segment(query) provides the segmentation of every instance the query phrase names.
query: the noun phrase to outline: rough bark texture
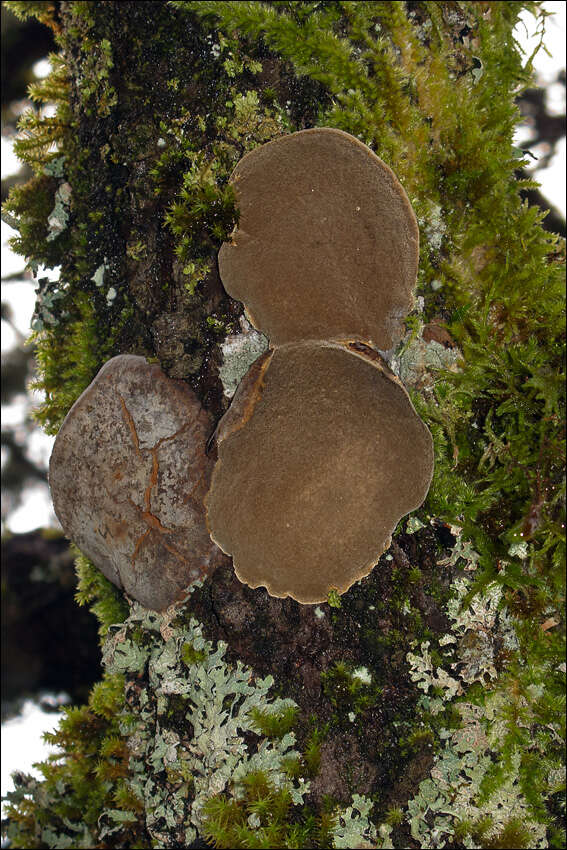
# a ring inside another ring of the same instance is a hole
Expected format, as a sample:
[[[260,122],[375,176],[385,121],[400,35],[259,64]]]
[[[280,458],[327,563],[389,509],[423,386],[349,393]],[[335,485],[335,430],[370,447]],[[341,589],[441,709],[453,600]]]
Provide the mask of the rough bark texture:
[[[44,782],[21,776],[9,810],[12,846],[27,847],[222,846],[305,847],[560,846],[553,820],[559,808],[550,776],[559,758],[554,715],[559,644],[551,623],[557,603],[561,503],[558,453],[561,412],[555,373],[560,364],[559,247],[519,199],[512,140],[515,91],[529,81],[510,35],[524,4],[503,2],[171,3],[129,2],[13,4],[23,14],[44,14],[57,33],[61,56],[39,96],[57,100],[57,116],[47,121],[30,119],[19,151],[37,170],[32,182],[13,197],[7,208],[19,221],[18,248],[34,261],[62,266],[58,285],[41,278],[35,320],[40,379],[47,398],[38,416],[52,434],[103,363],[116,354],[144,355],[193,389],[215,426],[230,404],[219,375],[224,337],[238,332],[243,306],[226,295],[218,274],[217,253],[239,217],[228,175],[248,149],[284,134],[318,125],[342,128],[370,146],[397,173],[420,224],[419,298],[402,348],[388,353],[390,365],[412,390],[415,406],[434,434],[436,476],[423,511],[398,525],[391,546],[371,573],[342,596],[314,608],[239,583],[228,556],[180,607],[155,616],[134,603],[127,608],[86,558],[79,558],[80,599],[94,604],[105,640],[105,677],[84,707],[71,710],[53,739],[63,748],[60,761],[46,768]],[[467,593],[476,590],[478,606],[469,610]],[[543,681],[552,698],[534,697]],[[534,291],[541,300],[537,317],[531,307]]]

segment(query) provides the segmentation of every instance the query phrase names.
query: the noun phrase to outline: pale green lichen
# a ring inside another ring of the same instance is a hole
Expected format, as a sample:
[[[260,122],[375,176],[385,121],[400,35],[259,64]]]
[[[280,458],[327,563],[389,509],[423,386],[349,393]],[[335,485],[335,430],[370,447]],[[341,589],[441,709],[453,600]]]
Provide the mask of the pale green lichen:
[[[450,567],[455,566],[458,561],[464,561],[463,568],[466,571],[474,571],[477,567],[481,556],[473,548],[471,542],[463,537],[461,527],[456,525],[450,525],[450,530],[456,539],[454,546],[452,547],[450,555],[446,558],[442,559],[437,562],[439,566]]]
[[[104,263],[98,266],[91,278],[97,287],[102,287],[104,280],[104,276],[108,266]]]
[[[58,188],[55,194],[55,202],[54,207],[47,220],[48,226],[48,233],[45,239],[49,242],[57,238],[67,227],[70,213],[70,203],[72,190],[69,182],[63,182]]]
[[[58,324],[59,320],[56,313],[65,296],[65,292],[59,287],[59,283],[55,281],[51,281],[47,278],[40,278],[38,281],[38,286],[36,290],[36,301],[33,318],[31,324],[33,331],[41,331],[49,327],[54,327]]]
[[[359,680],[363,684],[370,685],[372,681],[372,676],[366,667],[362,666],[353,671],[352,678]]]
[[[61,848],[61,850],[80,848],[88,848],[92,847],[93,836],[85,824],[75,824],[70,822],[66,825],[75,834],[71,835],[63,835],[54,831],[47,827],[43,828],[41,834],[41,840],[50,848]]]
[[[408,520],[406,526],[406,533],[410,534],[414,534],[420,529],[424,527],[424,523],[420,521],[418,517],[412,515]]]
[[[301,768],[302,760],[295,748],[295,733],[288,731],[280,737],[262,736],[258,717],[281,715],[296,705],[292,700],[271,697],[272,677],[259,678],[240,662],[231,665],[225,661],[226,644],[220,642],[215,646],[203,637],[202,628],[193,618],[187,623],[178,623],[174,607],[163,614],[149,611],[134,603],[127,621],[110,629],[102,653],[107,672],[124,674],[137,695],[134,716],[125,713],[120,727],[128,742],[130,776],[128,781],[132,793],[144,802],[145,827],[158,846],[169,847],[176,841],[189,844],[209,826],[202,813],[211,811],[208,804],[219,795],[225,800],[245,804],[249,777],[260,776],[275,794],[288,793],[291,806],[303,807],[310,780],[286,768],[292,762]],[[335,811],[331,846],[341,848],[356,846],[391,848],[390,827],[383,824],[378,833],[369,818],[372,802],[355,793],[351,806]],[[123,829],[126,813],[106,808],[101,817],[101,838],[107,838]],[[248,828],[260,837],[265,826],[254,811],[247,818]],[[368,684],[371,677],[367,669],[360,666],[351,676],[362,684]],[[255,751],[245,739],[246,732],[259,736]]]
[[[439,204],[431,203],[428,212],[427,217],[417,219],[422,233],[426,238],[430,249],[434,252],[440,252],[447,229],[442,210]]]
[[[58,178],[62,178],[64,174],[64,168],[66,157],[62,155],[48,161],[43,168],[43,173],[48,176],[52,176]]]
[[[255,752],[251,753],[243,737],[245,733],[258,731],[254,718],[254,708],[266,713],[281,712],[294,705],[292,700],[270,697],[273,677],[258,678],[240,662],[233,666],[225,661],[226,644],[220,642],[215,646],[203,637],[201,626],[193,619],[181,626],[172,625],[173,612],[160,615],[134,604],[125,624],[110,629],[102,655],[108,671],[139,677],[145,673],[146,681],[138,685],[138,706],[134,731],[125,723],[124,733],[128,735],[132,790],[144,800],[146,826],[152,838],[163,846],[170,846],[174,836],[188,844],[195,839],[202,824],[202,810],[205,803],[219,793],[231,794],[237,800],[247,774],[263,771],[275,788],[288,790],[294,804],[301,804],[310,783],[301,777],[292,780],[283,769],[284,760],[300,756],[294,749],[295,737],[293,731],[275,739],[261,739]],[[194,649],[195,661],[184,650],[188,644]],[[157,778],[164,770],[170,782],[162,783]],[[120,827],[108,825],[106,834]]]
[[[407,653],[411,678],[424,693],[420,700],[422,707],[433,716],[441,715],[453,703],[461,718],[461,726],[457,730],[441,728],[439,735],[443,745],[429,777],[421,782],[418,793],[406,806],[412,836],[423,848],[444,847],[458,839],[467,848],[513,845],[497,843],[510,825],[521,824],[530,847],[547,848],[545,825],[535,818],[521,787],[521,753],[517,748],[506,760],[506,772],[498,786],[488,796],[483,790],[496,763],[502,758],[501,751],[507,724],[508,699],[497,688],[497,651],[516,652],[518,645],[513,620],[503,603],[502,585],[495,581],[469,599],[473,579],[460,576],[452,584],[452,594],[447,607],[452,629],[440,638],[439,645],[446,659],[444,666],[433,662],[429,641],[422,642],[419,653]],[[440,566],[454,566],[460,561],[471,573],[476,569],[479,555],[462,538],[459,527],[451,527],[457,538],[450,556],[438,562]],[[467,700],[468,688],[476,683],[482,684],[484,697],[480,705]],[[521,698],[526,709],[527,701]]]
[[[430,390],[440,375],[447,371],[456,371],[462,355],[457,348],[448,348],[435,340],[425,341],[418,335],[409,334],[402,342],[389,359],[389,364],[392,369],[406,387],[423,391]]]
[[[457,705],[463,721],[462,728],[447,734],[447,741],[431,772],[431,776],[420,783],[418,795],[409,801],[407,808],[412,836],[422,848],[441,847],[453,844],[455,834],[460,825],[470,823],[473,835],[476,826],[482,822],[486,825],[482,843],[477,843],[470,834],[460,837],[466,848],[487,847],[486,841],[494,841],[511,821],[520,820],[530,838],[530,848],[547,848],[545,826],[533,819],[519,785],[519,753],[512,757],[511,767],[502,784],[491,796],[488,802],[482,802],[480,790],[482,782],[493,763],[493,753],[498,747],[502,724],[494,721],[494,715],[503,707],[498,703],[502,698],[495,695],[484,709],[466,702]],[[487,846],[510,846],[493,843]]]
[[[496,653],[504,648],[508,650],[516,650],[518,645],[511,619],[506,609],[502,604],[502,586],[494,581],[484,591],[467,601],[472,582],[468,578],[458,577],[451,585],[452,594],[447,605],[447,613],[452,622],[450,632],[442,636],[439,641],[440,646],[447,647],[448,670],[434,663],[429,649],[430,641],[421,643],[420,653],[408,653],[407,658],[410,668],[410,677],[425,694],[436,689],[443,696],[428,696],[421,702],[434,716],[445,709],[445,703],[464,693],[467,685],[477,682],[487,684],[497,678]],[[454,565],[459,558],[464,559],[469,569],[474,569],[478,555],[458,536],[451,556],[439,562],[440,565]]]
[[[103,288],[106,273],[110,271],[110,266],[105,262],[99,265],[90,279],[99,288]],[[110,286],[106,294],[106,302],[109,307],[112,304],[118,294],[117,290],[114,286]]]
[[[452,667],[459,667],[459,677],[466,683],[471,684],[476,681],[486,683],[497,677],[496,662],[496,654],[504,649],[514,651],[518,649],[518,643],[510,616],[505,606],[502,606],[502,585],[495,583],[490,584],[483,593],[475,596],[468,605],[463,602],[470,589],[470,582],[462,578],[456,580],[453,584],[454,595],[448,603],[448,613],[453,622],[451,627],[458,644],[458,660]]]
[[[528,556],[528,545],[525,541],[520,543],[512,543],[508,549],[508,554],[512,557],[516,557],[524,561]]]
[[[337,824],[332,832],[334,848],[375,848],[379,850],[387,850],[394,847],[390,838],[391,827],[385,824],[381,825],[378,831],[369,818],[370,812],[373,806],[372,801],[361,795],[354,793],[351,805],[339,813]]]
[[[245,318],[241,317],[240,321],[242,333],[227,336],[221,346],[223,357],[223,362],[219,369],[219,376],[223,386],[224,393],[227,398],[232,398],[240,382],[254,361],[268,349],[268,340],[264,335],[252,328]]]
[[[428,698],[423,701],[425,706],[434,716],[445,708],[445,702],[463,693],[462,685],[459,680],[452,676],[442,668],[435,668],[429,649],[430,641],[426,641],[421,644],[419,654],[408,653],[406,657],[410,667],[410,677],[427,696],[431,688],[442,692],[444,696]]]

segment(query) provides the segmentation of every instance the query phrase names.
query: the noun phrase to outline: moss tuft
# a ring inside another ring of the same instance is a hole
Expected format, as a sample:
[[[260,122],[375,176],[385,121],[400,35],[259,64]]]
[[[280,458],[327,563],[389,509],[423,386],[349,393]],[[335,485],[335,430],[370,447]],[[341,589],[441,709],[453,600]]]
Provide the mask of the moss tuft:
[[[58,750],[39,766],[43,777],[41,782],[29,776],[16,775],[15,790],[7,795],[8,837],[16,847],[37,848],[47,847],[98,846],[101,811],[107,808],[117,811],[120,839],[133,847],[148,847],[139,799],[124,785],[128,772],[129,751],[119,729],[119,722],[124,706],[124,680],[122,676],[107,676],[95,686],[86,706],[65,709],[58,730],[43,737]]]
[[[92,563],[88,558],[77,551],[75,564],[78,580],[76,599],[79,605],[88,605],[99,622],[99,634],[101,641],[105,638],[110,626],[124,621],[128,614],[128,606],[121,591],[106,578]],[[96,687],[92,693],[96,693]]]

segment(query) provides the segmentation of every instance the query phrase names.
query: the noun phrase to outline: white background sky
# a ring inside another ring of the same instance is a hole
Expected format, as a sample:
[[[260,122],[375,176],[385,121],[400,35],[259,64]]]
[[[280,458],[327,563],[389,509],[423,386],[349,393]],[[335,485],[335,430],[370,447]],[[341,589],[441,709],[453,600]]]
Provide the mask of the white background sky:
[[[32,763],[45,759],[49,749],[41,737],[43,732],[53,730],[57,723],[57,715],[44,713],[37,705],[27,701],[21,716],[2,724],[1,794],[12,787],[10,773],[14,770],[30,771]],[[545,44],[551,56],[540,51],[535,61],[538,85],[547,85],[565,65],[566,2],[545,2],[544,7],[556,16],[547,19]],[[46,487],[38,486],[28,489],[22,506],[9,516],[7,526],[12,532],[23,532],[42,526],[57,525]],[[7,301],[12,309],[16,326],[21,334],[28,336],[35,300],[34,284],[30,281],[2,284],[2,301]],[[538,173],[537,178],[541,184],[544,196],[565,215],[565,139],[563,139],[548,169]],[[534,34],[536,21],[529,13],[524,13],[516,32],[516,37],[528,57],[539,40]],[[14,231],[2,222],[2,272],[4,276],[23,270],[23,260],[8,249],[5,242]],[[47,464],[53,440],[37,430],[29,444],[29,455]],[[16,424],[22,421],[30,403],[23,397],[8,407],[2,407],[3,425]],[[18,163],[13,154],[10,138],[2,138],[2,178],[18,171]],[[557,115],[565,111],[563,87],[556,85],[549,88],[548,95],[549,106]],[[2,320],[2,352],[9,350],[18,341],[12,329]],[[518,127],[517,144],[525,147],[529,136],[529,129]],[[39,76],[44,76],[48,69],[43,61],[35,68]]]

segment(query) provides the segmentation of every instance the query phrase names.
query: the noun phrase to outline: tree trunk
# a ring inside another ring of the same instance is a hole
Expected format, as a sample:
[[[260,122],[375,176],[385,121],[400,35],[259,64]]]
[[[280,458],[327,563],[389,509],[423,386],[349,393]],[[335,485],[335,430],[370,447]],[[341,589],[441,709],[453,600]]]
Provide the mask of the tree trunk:
[[[531,736],[512,741],[513,721],[497,743],[489,717],[503,718],[510,677],[520,680],[540,638],[538,624],[557,602],[538,587],[524,544],[537,571],[558,568],[550,543],[559,533],[557,450],[559,386],[540,377],[557,369],[558,304],[555,242],[519,200],[512,140],[515,94],[529,79],[511,35],[524,3],[417,2],[166,3],[138,2],[11,3],[22,14],[39,12],[56,31],[61,52],[38,95],[58,102],[56,118],[29,120],[19,153],[37,168],[31,186],[14,192],[7,209],[19,224],[18,248],[35,263],[62,266],[59,284],[41,280],[35,319],[40,384],[47,394],[38,418],[55,434],[69,408],[108,358],[123,352],[155,357],[168,376],[188,382],[216,423],[230,405],[219,376],[225,335],[239,333],[243,306],[225,294],[215,257],[238,217],[227,180],[243,153],[280,135],[315,126],[338,127],[363,140],[396,172],[414,208],[422,231],[418,299],[403,346],[389,355],[435,438],[436,473],[428,500],[417,515],[400,523],[390,548],[369,575],[341,597],[315,607],[250,589],[237,579],[228,555],[183,605],[159,615],[129,603],[83,558],[79,558],[80,597],[93,605],[101,623],[105,675],[86,706],[69,712],[54,737],[64,753],[39,782],[21,776],[10,809],[10,836],[14,847],[178,847],[182,846],[261,847],[543,846],[550,815],[530,792],[552,793],[540,774],[531,783],[524,767],[538,750]],[[483,615],[458,617],[449,602],[477,590]],[[534,621],[525,597],[537,606],[536,629],[517,638],[509,615]],[[502,785],[507,796],[501,806],[479,793]],[[535,291],[542,307],[536,319],[528,306]],[[527,345],[535,346],[531,362],[521,358]],[[552,762],[558,750],[556,742],[545,753]],[[506,600],[506,618],[493,609]],[[485,711],[484,685],[493,701]]]

